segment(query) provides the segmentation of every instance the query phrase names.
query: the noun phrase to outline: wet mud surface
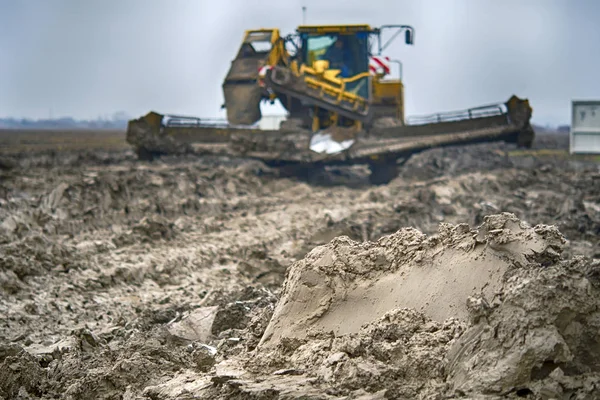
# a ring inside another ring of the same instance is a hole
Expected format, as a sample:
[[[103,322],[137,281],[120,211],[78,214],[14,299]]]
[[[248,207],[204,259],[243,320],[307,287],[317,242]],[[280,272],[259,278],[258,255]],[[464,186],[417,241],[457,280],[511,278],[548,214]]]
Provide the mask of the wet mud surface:
[[[563,155],[515,154],[510,146],[490,144],[428,151],[413,157],[403,166],[401,175],[386,186],[369,186],[365,167],[323,171],[306,181],[283,177],[260,163],[220,158],[166,158],[150,163],[137,161],[130,151],[49,152],[14,155],[3,159],[9,166],[0,172],[0,399],[236,399],[507,398],[598,399],[600,370],[600,168],[597,162],[572,159]],[[565,137],[545,136],[535,143],[541,149],[564,149]]]

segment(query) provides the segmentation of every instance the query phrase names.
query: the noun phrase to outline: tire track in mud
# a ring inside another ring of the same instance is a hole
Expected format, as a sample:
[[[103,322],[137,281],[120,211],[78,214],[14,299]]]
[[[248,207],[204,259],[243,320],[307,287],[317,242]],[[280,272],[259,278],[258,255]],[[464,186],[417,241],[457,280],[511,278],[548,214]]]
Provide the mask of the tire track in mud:
[[[275,288],[281,283],[287,265],[304,255],[304,241],[326,224],[328,214],[336,214],[337,218],[349,215],[359,207],[364,210],[365,204],[350,206],[358,192],[343,188],[323,189],[320,193],[307,185],[290,182],[283,184],[276,182],[273,196],[268,187],[266,195],[250,200],[238,197],[228,199],[216,198],[216,208],[205,217],[199,216],[187,216],[156,219],[156,230],[173,223],[167,230],[178,231],[177,222],[184,232],[174,233],[172,238],[155,240],[118,247],[114,245],[114,237],[122,235],[126,227],[96,230],[93,234],[84,231],[64,241],[64,245],[73,249],[73,256],[81,261],[79,266],[68,270],[68,281],[59,269],[29,282],[34,294],[26,305],[34,313],[23,322],[6,326],[9,333],[5,338],[12,342],[56,342],[59,337],[66,334],[75,326],[87,326],[91,329],[101,332],[123,326],[138,318],[139,310],[150,309],[156,314],[175,315],[181,311],[193,308],[199,303],[210,305],[249,285],[265,283]],[[4,300],[3,308],[18,320],[29,313],[19,306],[21,297],[14,302]],[[27,327],[36,319],[39,329],[26,335]],[[219,214],[219,209],[243,208]],[[252,253],[259,253],[259,257],[252,257]]]

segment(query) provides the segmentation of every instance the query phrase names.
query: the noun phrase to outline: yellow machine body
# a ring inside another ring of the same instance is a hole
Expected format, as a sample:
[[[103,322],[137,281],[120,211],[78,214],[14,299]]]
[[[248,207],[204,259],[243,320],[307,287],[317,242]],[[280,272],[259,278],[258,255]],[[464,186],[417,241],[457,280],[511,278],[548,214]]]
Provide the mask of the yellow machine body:
[[[224,81],[223,87],[228,120],[235,125],[250,125],[261,119],[260,102],[265,100],[272,103],[278,100],[288,112],[290,118],[299,120],[304,128],[316,131],[335,126],[360,130],[368,129],[377,118],[394,118],[398,124],[404,124],[403,84],[400,79],[389,79],[386,73],[372,73],[369,62],[372,52],[370,40],[374,35],[380,38],[381,30],[365,24],[348,25],[304,25],[298,27],[295,34],[282,37],[277,28],[264,28],[246,31],[239,50]],[[333,65],[334,58],[328,56],[329,52],[335,53],[338,44],[342,50],[337,50],[343,59],[344,67]],[[406,30],[411,34],[407,36],[407,43],[412,44],[412,28],[405,26],[391,26]],[[271,81],[266,76],[275,68],[280,79]]]
[[[140,158],[149,159],[164,154],[179,154],[193,152],[204,154],[223,154],[255,158],[274,166],[294,166],[303,169],[319,166],[369,163],[375,182],[389,181],[394,176],[399,160],[432,147],[492,141],[504,141],[530,147],[534,136],[530,123],[532,110],[527,100],[513,96],[506,102],[475,107],[470,109],[409,118],[405,118],[404,85],[401,75],[391,77],[389,62],[398,62],[387,58],[381,53],[398,34],[404,32],[406,45],[414,45],[414,29],[406,25],[386,25],[376,28],[366,24],[348,25],[304,25],[297,28],[295,33],[283,36],[278,28],[262,28],[245,31],[241,44],[229,68],[222,85],[227,121],[218,122],[194,117],[168,115],[152,112],[128,124],[127,141],[135,147]],[[340,154],[324,155],[314,153],[307,137],[324,130],[339,144],[353,138],[352,149]],[[279,102],[287,112],[287,118],[280,126],[267,131],[257,127],[262,117],[260,104],[264,102]],[[383,32],[396,31],[384,44]]]

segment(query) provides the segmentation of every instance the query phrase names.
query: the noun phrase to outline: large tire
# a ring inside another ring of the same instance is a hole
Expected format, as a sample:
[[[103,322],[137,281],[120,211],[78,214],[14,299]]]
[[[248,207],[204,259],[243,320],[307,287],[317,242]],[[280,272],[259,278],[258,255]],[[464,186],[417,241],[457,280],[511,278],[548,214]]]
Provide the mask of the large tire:
[[[152,152],[147,149],[143,147],[139,147],[137,150],[137,155],[139,160],[142,161],[153,161],[155,157],[155,156]]]
[[[398,172],[399,166],[394,162],[388,162],[384,163],[374,163],[369,165],[371,172],[369,178],[369,182],[374,185],[382,185],[387,184],[391,181],[398,176]]]
[[[524,148],[529,149],[532,147],[533,141],[535,137],[535,132],[531,125],[529,125],[523,129],[522,130],[519,134],[518,138],[517,139],[517,146],[520,148]]]
[[[323,170],[323,166],[299,165],[288,165],[279,167],[279,176],[283,178],[289,178],[293,177],[302,181],[311,181],[320,174]]]

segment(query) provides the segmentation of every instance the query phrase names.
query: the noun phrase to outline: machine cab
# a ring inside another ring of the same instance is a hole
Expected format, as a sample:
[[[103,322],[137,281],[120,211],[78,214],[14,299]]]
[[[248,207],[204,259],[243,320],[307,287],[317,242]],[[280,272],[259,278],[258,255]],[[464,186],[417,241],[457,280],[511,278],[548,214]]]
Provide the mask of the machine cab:
[[[299,57],[300,63],[317,70],[322,69],[337,71],[336,77],[345,80],[346,90],[367,99],[369,98],[369,36],[374,32],[369,25],[345,25],[343,26],[299,26],[298,31],[300,38],[300,48]]]

